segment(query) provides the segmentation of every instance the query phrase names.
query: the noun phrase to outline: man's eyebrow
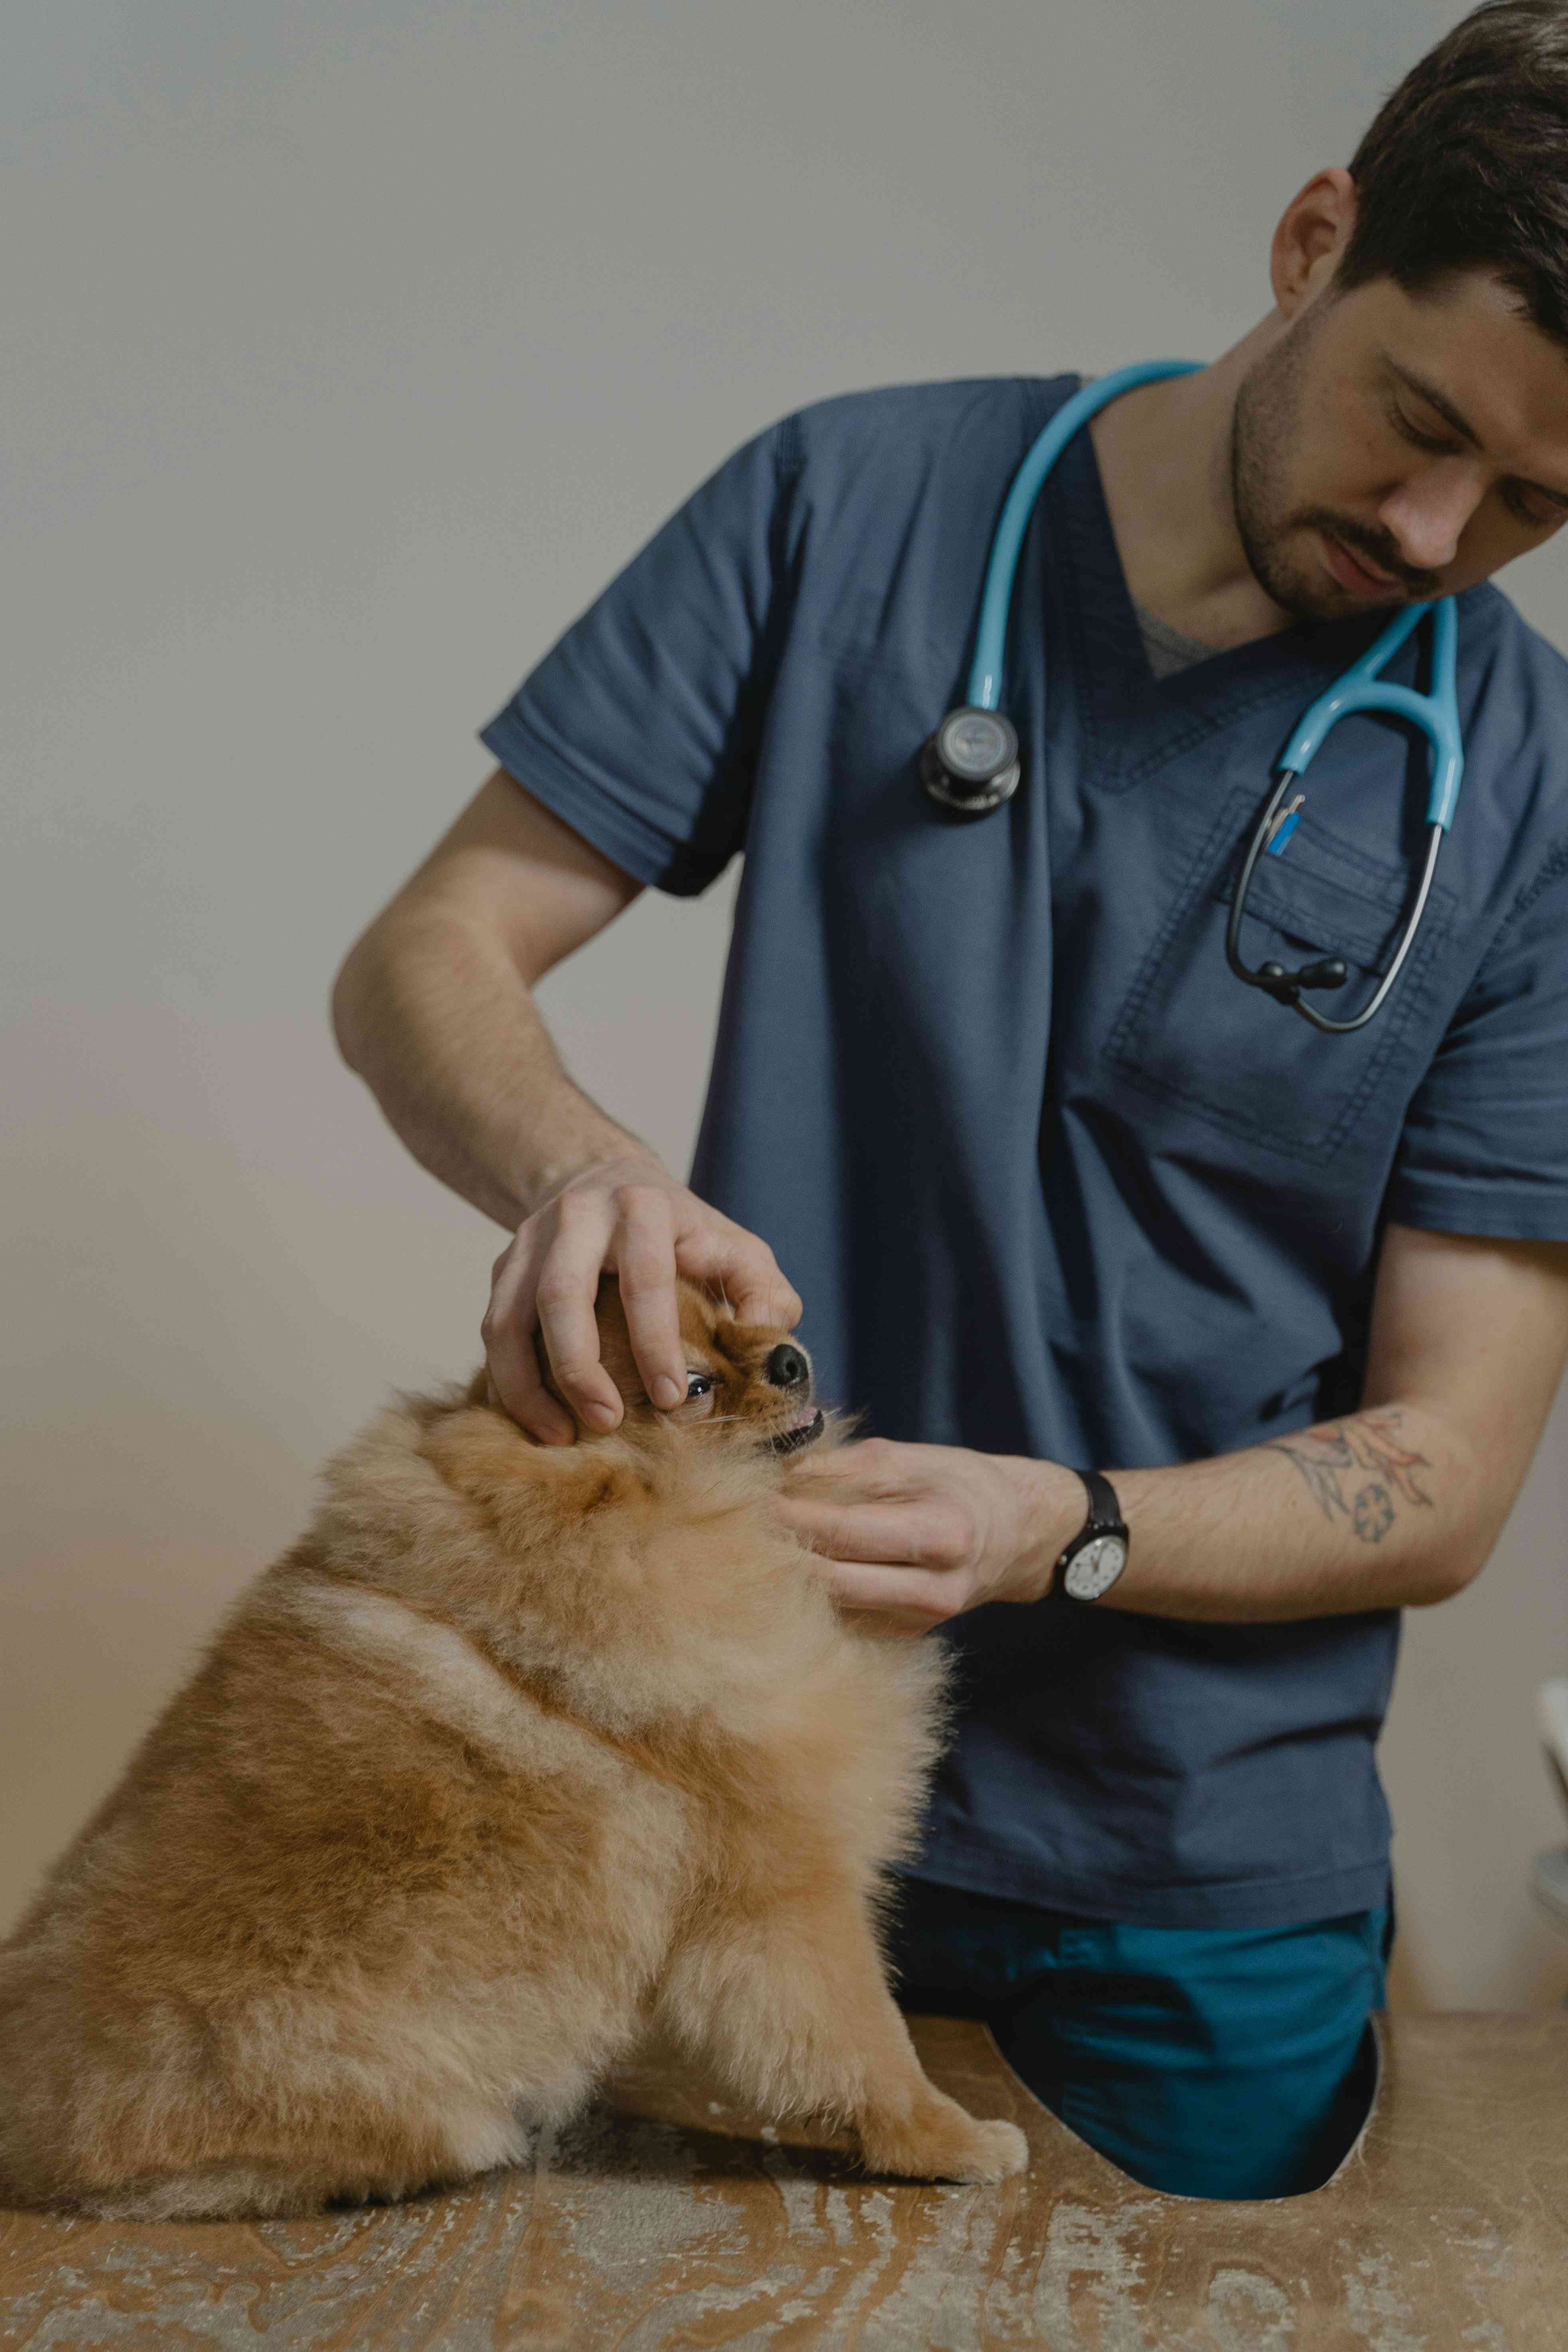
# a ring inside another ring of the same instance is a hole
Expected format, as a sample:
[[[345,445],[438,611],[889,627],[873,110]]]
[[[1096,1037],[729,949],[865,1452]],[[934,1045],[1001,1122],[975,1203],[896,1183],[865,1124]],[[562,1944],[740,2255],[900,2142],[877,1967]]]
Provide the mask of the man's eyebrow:
[[[1436,387],[1402,365],[1385,353],[1384,358],[1391,373],[1444,419],[1455,432],[1479,450],[1482,446],[1480,437],[1457,406]],[[1521,486],[1552,503],[1568,509],[1568,493],[1534,481],[1523,480]]]

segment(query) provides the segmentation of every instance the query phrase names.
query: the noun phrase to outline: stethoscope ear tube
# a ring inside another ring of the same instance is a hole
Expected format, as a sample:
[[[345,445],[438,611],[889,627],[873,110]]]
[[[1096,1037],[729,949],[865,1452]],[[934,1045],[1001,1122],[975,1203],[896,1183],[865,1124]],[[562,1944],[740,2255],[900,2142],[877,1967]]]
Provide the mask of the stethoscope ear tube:
[[[1283,767],[1298,775],[1304,772],[1332,726],[1341,719],[1360,710],[1378,710],[1409,721],[1427,736],[1431,758],[1427,821],[1446,828],[1451,824],[1462,779],[1464,761],[1457,698],[1457,606],[1449,595],[1433,604],[1415,604],[1397,614],[1365,653],[1303,713],[1283,753]],[[1383,679],[1380,673],[1429,611],[1432,617],[1431,691],[1426,694]]]
[[[1226,936],[1226,958],[1236,977],[1292,1009],[1322,1034],[1344,1034],[1364,1026],[1382,1007],[1404,966],[1424,915],[1446,829],[1442,823],[1432,822],[1421,879],[1397,950],[1370,1002],[1356,1015],[1338,1021],[1301,1000],[1303,989],[1337,988],[1349,977],[1344,958],[1333,953],[1290,972],[1274,960],[1249,968],[1240,951],[1240,936],[1247,898],[1258,861],[1268,846],[1286,793],[1297,778],[1289,768],[1284,770],[1254,829],[1234,891]]]
[[[1366,652],[1302,715],[1286,748],[1279,777],[1254,830],[1234,892],[1226,940],[1226,961],[1237,979],[1263,990],[1326,1034],[1343,1034],[1365,1025],[1384,1004],[1407,958],[1428,899],[1444,835],[1453,817],[1464,769],[1457,697],[1457,611],[1452,596],[1431,605],[1414,605],[1398,614]],[[1299,805],[1281,818],[1284,798],[1338,719],[1356,710],[1381,710],[1415,724],[1427,738],[1431,757],[1427,847],[1420,881],[1397,950],[1369,1003],[1352,1018],[1336,1020],[1301,1001],[1301,990],[1342,985],[1349,973],[1344,959],[1335,953],[1289,972],[1275,961],[1249,968],[1241,956],[1240,936],[1247,898],[1260,855],[1281,851],[1294,825]],[[1378,674],[1429,610],[1433,615],[1432,691],[1426,694],[1384,681]]]

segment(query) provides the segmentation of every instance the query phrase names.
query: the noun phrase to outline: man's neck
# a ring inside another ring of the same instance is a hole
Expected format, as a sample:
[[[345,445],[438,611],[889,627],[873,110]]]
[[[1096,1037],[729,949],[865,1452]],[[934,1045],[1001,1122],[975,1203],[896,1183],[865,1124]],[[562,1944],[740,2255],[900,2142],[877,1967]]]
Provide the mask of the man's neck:
[[[1270,318],[1200,373],[1157,381],[1121,396],[1098,414],[1089,425],[1119,555],[1133,602],[1180,634],[1218,650],[1250,642],[1290,625],[1290,616],[1267,596],[1249,568],[1236,524],[1230,471],[1232,415],[1244,375],[1278,330]]]

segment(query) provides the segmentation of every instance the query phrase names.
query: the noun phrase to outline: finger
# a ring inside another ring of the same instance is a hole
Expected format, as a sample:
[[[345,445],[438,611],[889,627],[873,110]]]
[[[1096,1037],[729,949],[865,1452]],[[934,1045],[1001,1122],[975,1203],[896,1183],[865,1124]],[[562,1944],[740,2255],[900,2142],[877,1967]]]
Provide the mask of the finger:
[[[925,1504],[841,1503],[834,1499],[796,1496],[786,1492],[776,1506],[779,1517],[813,1551],[840,1559],[872,1563],[892,1563],[941,1570],[961,1566],[965,1549],[959,1528],[948,1514]]]
[[[535,1271],[529,1251],[521,1249],[509,1260],[504,1253],[481,1327],[490,1386],[502,1408],[528,1433],[547,1445],[574,1443],[576,1428],[568,1411],[544,1388],[532,1336],[535,1318]]]
[[[572,1444],[577,1433],[572,1418],[542,1384],[531,1339],[513,1345],[510,1336],[495,1335],[486,1342],[490,1389],[496,1400],[521,1428],[545,1444]]]
[[[910,1524],[911,1515],[899,1506],[882,1506],[862,1501],[842,1503],[835,1499],[800,1497],[786,1491],[775,1507],[778,1517],[810,1549],[823,1555],[875,1562],[924,1565],[919,1548],[919,1527]]]
[[[681,1274],[720,1289],[735,1321],[794,1329],[804,1311],[800,1297],[784,1277],[766,1243],[727,1220],[717,1223],[694,1221],[676,1226],[675,1255]]]
[[[555,1204],[555,1232],[540,1268],[536,1295],[539,1324],[550,1365],[559,1387],[580,1417],[595,1429],[608,1430],[619,1425],[625,1412],[619,1393],[602,1364],[595,1307],[599,1280],[606,1262],[611,1220],[608,1203],[591,1195],[567,1192]]]
[[[895,1620],[909,1630],[924,1632],[951,1620],[963,1608],[962,1597],[952,1590],[948,1579],[915,1569],[872,1569],[857,1562],[834,1559],[826,1563],[828,1590],[837,1606]]]
[[[801,1297],[778,1267],[770,1251],[760,1261],[749,1254],[731,1264],[721,1275],[737,1322],[795,1329],[805,1309]]]
[[[681,1402],[687,1395],[687,1366],[676,1295],[677,1272],[668,1193],[651,1187],[627,1187],[617,1196],[622,1214],[611,1244],[634,1360],[647,1394],[657,1408],[668,1409]]]
[[[531,1342],[521,1349],[514,1363],[504,1364],[499,1380],[493,1363],[490,1367],[486,1402],[504,1410],[526,1433],[546,1445],[568,1445],[575,1442],[576,1431],[574,1422],[539,1380]]]
[[[908,1503],[929,1498],[940,1489],[940,1475],[929,1459],[940,1450],[905,1443],[873,1438],[851,1443],[826,1452],[807,1453],[790,1461],[786,1492],[831,1493],[833,1499]]]
[[[841,1607],[838,1612],[845,1622],[864,1633],[880,1637],[916,1638],[931,1631],[929,1622],[900,1610],[875,1611]]]

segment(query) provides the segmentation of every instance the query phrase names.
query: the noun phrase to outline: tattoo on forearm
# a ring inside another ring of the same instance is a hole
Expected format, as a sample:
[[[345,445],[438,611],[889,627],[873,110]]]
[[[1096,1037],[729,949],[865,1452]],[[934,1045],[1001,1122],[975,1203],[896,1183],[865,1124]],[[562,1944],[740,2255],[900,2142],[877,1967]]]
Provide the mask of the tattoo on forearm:
[[[1431,1467],[1427,1460],[1401,1443],[1399,1433],[1404,1416],[1400,1408],[1389,1407],[1268,1443],[1268,1449],[1285,1454],[1295,1465],[1326,1517],[1345,1517],[1360,1540],[1379,1543],[1394,1524],[1399,1501],[1431,1508],[1433,1497],[1422,1488],[1415,1473]]]

